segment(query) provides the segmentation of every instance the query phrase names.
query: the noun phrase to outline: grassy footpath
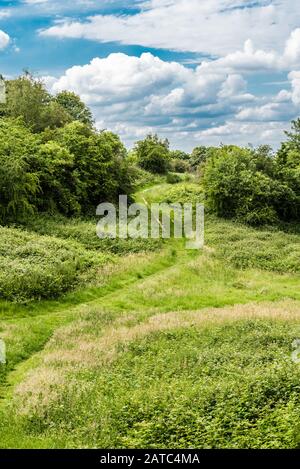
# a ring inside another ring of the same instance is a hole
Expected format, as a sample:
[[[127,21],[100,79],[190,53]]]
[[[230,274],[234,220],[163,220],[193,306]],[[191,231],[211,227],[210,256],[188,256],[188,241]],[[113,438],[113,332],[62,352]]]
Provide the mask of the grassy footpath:
[[[111,268],[101,271],[101,281],[68,293],[59,299],[21,304],[2,303],[0,336],[5,339],[8,349],[8,365],[1,370],[0,447],[259,447],[298,447],[300,430],[300,366],[291,360],[292,341],[300,336],[300,237],[294,229],[288,233],[271,229],[257,230],[208,217],[206,225],[206,248],[199,252],[186,250],[183,241],[166,242],[161,251],[131,254],[110,264]],[[189,194],[191,184],[172,187],[162,184],[138,194],[150,201],[166,200],[170,191],[180,200]],[[49,224],[46,235],[59,236],[58,229]]]

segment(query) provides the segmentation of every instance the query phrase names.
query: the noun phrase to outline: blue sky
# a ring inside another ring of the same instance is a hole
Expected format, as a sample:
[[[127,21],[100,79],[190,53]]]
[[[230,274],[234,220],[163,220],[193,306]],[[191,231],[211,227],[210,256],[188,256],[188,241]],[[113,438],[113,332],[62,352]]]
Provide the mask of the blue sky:
[[[118,0],[64,0],[29,0],[0,1],[0,72],[7,77],[19,75],[25,67],[43,79],[51,92],[56,93],[63,89],[74,90],[93,109],[97,127],[117,131],[128,146],[151,131],[169,138],[172,146],[188,150],[199,144],[237,143],[242,145],[268,143],[276,147],[284,137],[283,131],[289,128],[290,119],[298,117],[300,105],[300,7],[292,0],[143,0],[130,1]]]

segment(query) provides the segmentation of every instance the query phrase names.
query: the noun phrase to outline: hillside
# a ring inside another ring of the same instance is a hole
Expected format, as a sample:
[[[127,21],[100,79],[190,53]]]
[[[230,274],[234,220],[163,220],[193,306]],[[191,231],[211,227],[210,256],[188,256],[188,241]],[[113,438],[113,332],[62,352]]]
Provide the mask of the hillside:
[[[0,249],[4,270],[0,282],[0,289],[7,297],[1,304],[1,336],[7,344],[8,362],[1,370],[0,434],[1,448],[72,448],[91,447],[114,448],[250,448],[297,448],[300,443],[299,383],[300,367],[291,358],[293,340],[300,338],[300,235],[297,225],[256,229],[209,215],[206,220],[206,247],[199,251],[185,250],[183,240],[172,239],[162,242],[136,240],[107,242],[97,239],[93,222],[74,219],[68,222],[62,218],[44,219],[38,216],[26,225],[2,229]],[[202,197],[196,184],[191,183],[168,184],[164,183],[143,189],[136,196],[136,200],[163,201],[169,197]],[[10,280],[11,263],[18,263],[16,282]],[[20,299],[11,303],[11,295]]]

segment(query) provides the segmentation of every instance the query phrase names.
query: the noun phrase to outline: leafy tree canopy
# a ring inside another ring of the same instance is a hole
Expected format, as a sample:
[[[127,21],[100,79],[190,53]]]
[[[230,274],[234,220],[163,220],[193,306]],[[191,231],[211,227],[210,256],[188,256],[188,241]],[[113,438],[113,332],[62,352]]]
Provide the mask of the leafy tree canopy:
[[[137,160],[139,165],[144,169],[153,173],[163,174],[167,173],[170,166],[170,156],[169,143],[167,139],[163,140],[156,135],[152,135],[150,134],[143,140],[137,142],[135,146],[134,150],[137,156]]]
[[[31,128],[33,132],[40,132],[46,128],[54,128],[61,127],[72,120],[67,111],[55,101],[47,91],[42,81],[34,79],[31,75],[27,74],[13,80],[6,81],[6,103],[1,106],[1,111],[2,115],[13,118],[22,117],[26,125]]]
[[[93,123],[93,118],[92,114],[90,110],[81,100],[75,93],[67,91],[63,91],[58,93],[55,98],[55,102],[59,104],[69,115],[72,119],[78,121],[91,127],[92,127]]]

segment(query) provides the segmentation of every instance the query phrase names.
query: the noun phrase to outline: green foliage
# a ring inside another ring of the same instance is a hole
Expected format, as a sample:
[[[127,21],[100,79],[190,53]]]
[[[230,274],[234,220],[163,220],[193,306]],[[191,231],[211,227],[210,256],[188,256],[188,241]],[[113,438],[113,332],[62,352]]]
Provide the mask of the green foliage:
[[[194,148],[191,154],[190,160],[190,164],[191,166],[194,170],[202,164],[206,162],[207,157],[208,147],[203,146],[199,146]]]
[[[259,152],[253,154],[252,150],[232,146],[218,148],[212,153],[205,166],[204,179],[203,179],[208,207],[219,216],[230,217],[236,217],[252,225],[259,225],[265,223],[273,223],[277,221],[284,203],[286,205],[292,202],[292,195],[289,187],[275,177],[276,173],[275,163],[270,155]]]
[[[167,175],[166,179],[167,183],[172,184],[176,184],[180,182],[181,182],[182,179],[180,175],[175,173],[169,172]]]
[[[188,162],[189,158],[190,160],[190,155],[187,153],[183,151],[179,150],[174,150],[170,152],[170,155],[171,159],[178,160],[182,160]]]
[[[181,159],[173,159],[171,162],[171,166],[173,171],[179,173],[184,173],[188,171],[189,171],[190,167],[188,161]]]
[[[66,110],[66,111],[71,117],[73,121],[78,121],[88,126],[92,127],[93,123],[93,118],[92,114],[90,110],[81,100],[75,93],[67,91],[62,91],[56,95],[55,100],[60,106]]]
[[[170,159],[169,142],[166,140],[162,140],[156,135],[148,135],[145,139],[136,143],[134,150],[137,156],[138,164],[144,169],[153,173],[164,174],[168,171],[170,164]]]
[[[293,326],[270,321],[244,320],[219,326],[215,325],[202,329],[194,327],[153,334],[130,345],[110,370],[104,370],[97,387],[89,395],[93,400],[93,412],[103,400],[102,396],[109,394],[110,398],[101,407],[101,415],[108,413],[109,409],[115,409],[107,423],[111,430],[115,424],[119,433],[106,433],[109,441],[98,440],[94,432],[95,445],[135,448],[285,448],[297,447],[299,443],[298,431],[300,423],[299,407],[299,368],[289,359],[290,345],[294,338]],[[83,414],[89,400],[82,397],[78,405]],[[295,425],[290,425],[291,419]]]
[[[300,152],[300,118],[297,119],[292,121],[291,124],[291,130],[290,132],[286,131],[285,134],[287,135],[288,139],[288,145],[289,145]]]
[[[276,161],[278,168],[277,178],[289,188],[289,194],[282,202],[279,208],[282,218],[286,220],[299,219],[300,215],[300,118],[296,121],[292,121],[292,132],[286,132],[289,141],[282,143],[276,157]]]
[[[206,226],[206,250],[199,252],[191,252],[172,240],[171,249],[148,259],[148,266],[137,269],[137,257],[133,257],[121,286],[113,282],[98,294],[89,290],[77,307],[66,307],[63,300],[55,302],[50,311],[43,305],[21,309],[22,317],[3,320],[0,325],[9,349],[8,378],[10,385],[1,414],[1,447],[149,447],[290,448],[299,446],[299,366],[290,360],[291,344],[298,335],[297,302],[281,302],[277,306],[277,316],[272,316],[273,303],[253,303],[290,297],[299,299],[299,236],[273,230],[259,230],[208,216]],[[65,220],[65,235],[77,248],[79,243],[92,247],[93,239],[85,221]],[[64,220],[48,218],[34,221],[30,229],[57,233],[53,239],[63,238]],[[269,312],[268,319],[255,319],[255,313]],[[13,387],[18,384],[18,397],[12,406]],[[164,195],[180,187],[164,185]],[[294,303],[294,319],[284,318]],[[284,262],[278,267],[279,254],[283,249]],[[210,319],[209,325],[200,325],[204,316]],[[223,305],[236,303],[235,307],[222,310]],[[160,187],[151,189],[151,195],[161,191]],[[67,328],[56,328],[71,321]],[[218,306],[213,310],[204,310],[208,306]],[[49,240],[48,236],[41,236],[40,241]],[[22,237],[25,231],[16,230]],[[32,239],[30,250],[36,245]],[[171,323],[174,313],[177,321]],[[66,248],[60,239],[59,246]],[[245,308],[240,304],[250,302]]]
[[[15,118],[22,117],[26,125],[31,128],[34,132],[39,132],[47,128],[53,128],[60,127],[71,121],[71,118],[65,109],[56,102],[46,90],[43,82],[35,79],[28,74],[26,75],[6,82],[6,91],[7,97],[6,104],[2,106],[1,111],[5,116]]]
[[[16,220],[34,210],[47,211],[53,213],[57,211],[66,215],[73,215],[94,213],[98,204],[104,201],[117,202],[119,194],[132,194],[134,173],[125,157],[126,151],[118,136],[110,132],[97,132],[76,120],[60,129],[47,130],[37,136],[31,133],[21,120],[2,118],[0,122],[0,190],[1,194],[0,207],[0,221]]]
[[[76,217],[68,218],[57,214],[53,216],[46,214],[41,215],[36,215],[31,217],[18,224],[17,226],[30,232],[34,232],[39,234],[76,242],[81,244],[85,249],[92,250],[120,255],[132,254],[133,253],[155,251],[161,247],[161,240],[151,239],[125,239],[117,238],[113,239],[107,238],[100,239],[96,234],[96,225],[98,220],[96,218],[84,219]]]
[[[64,147],[60,146],[57,142],[51,141],[39,146],[36,162],[41,190],[41,195],[37,202],[38,208],[42,211],[47,211],[51,213],[59,212],[67,215],[80,213],[80,205],[76,197],[76,188],[80,181],[74,167],[74,156]]]
[[[190,203],[194,204],[199,203],[203,203],[204,197],[203,189],[196,184],[190,183],[183,183],[177,185],[169,190],[168,192],[161,201],[169,203],[182,203],[180,204]]]
[[[135,165],[130,167],[133,172],[133,175],[134,185],[136,189],[143,188],[157,184],[163,183],[166,180],[165,175],[154,174],[148,171],[144,170],[138,166]]]
[[[129,194],[132,189],[132,178],[126,158],[126,151],[118,136],[110,132],[95,132],[85,125],[77,121],[67,124],[64,128],[57,130],[55,140],[61,145],[67,149],[74,159],[73,168],[73,175],[77,180],[75,188],[76,197],[83,213],[94,212],[98,204],[102,202],[113,202],[117,201],[119,194]]]
[[[37,140],[22,124],[22,120],[6,119],[2,118],[0,121],[0,222],[12,219],[27,215],[33,212],[35,208],[35,197],[39,189],[39,181],[38,176],[34,169],[31,167],[31,163],[34,158],[37,151]]]
[[[214,218],[206,217],[206,226],[205,237],[208,245],[215,249],[215,256],[236,268],[241,269],[260,269],[273,272],[288,273],[300,273],[300,242],[299,231],[293,229],[290,233],[281,229],[273,227],[268,229],[264,227],[259,229],[245,226],[241,224]]]
[[[54,298],[76,286],[80,280],[80,275],[92,267],[103,264],[108,259],[105,255],[87,251],[79,244],[53,237],[41,236],[16,229],[0,227],[0,298],[17,302],[45,298]]]
[[[22,418],[22,427],[28,434],[51,439],[55,446],[77,447],[128,448],[207,448],[297,448],[299,444],[300,406],[299,391],[300,368],[290,358],[291,344],[295,338],[295,332],[299,327],[299,321],[289,322],[250,318],[242,320],[231,320],[206,326],[180,326],[162,331],[141,334],[140,338],[120,344],[109,361],[101,361],[102,352],[98,356],[98,364],[81,371],[78,365],[65,382],[54,383],[46,398],[36,397],[35,407]],[[97,316],[91,312],[85,331],[97,344],[102,338],[91,329],[114,325],[113,316]],[[102,426],[97,425],[101,418]],[[50,392],[54,387],[56,394]],[[130,335],[130,325],[127,330]]]

